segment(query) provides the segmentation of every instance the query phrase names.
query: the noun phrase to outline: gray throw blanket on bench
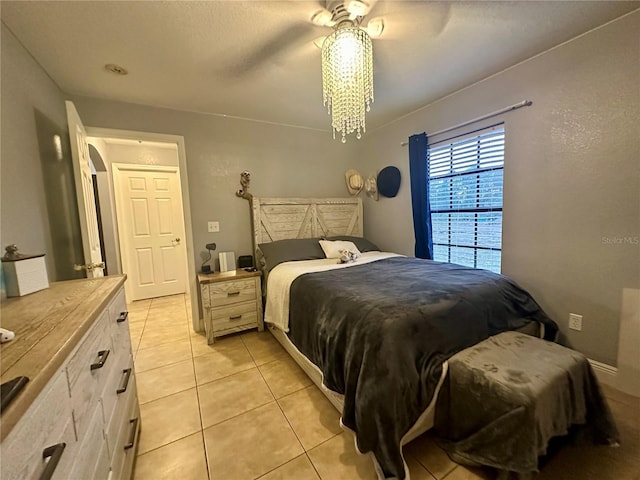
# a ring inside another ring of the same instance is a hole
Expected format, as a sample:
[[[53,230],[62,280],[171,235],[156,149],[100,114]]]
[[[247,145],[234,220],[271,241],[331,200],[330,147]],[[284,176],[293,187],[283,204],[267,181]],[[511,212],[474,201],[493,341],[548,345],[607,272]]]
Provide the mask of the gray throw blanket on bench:
[[[520,328],[532,320],[544,323],[547,338],[554,338],[558,329],[526,291],[505,276],[457,265],[404,257],[395,257],[349,268],[306,274],[298,277],[291,286],[289,336],[298,349],[322,370],[325,387],[344,395],[343,423],[355,432],[359,451],[373,452],[385,476],[404,479],[405,475],[400,442],[402,438],[430,403],[442,371],[442,363],[456,353],[502,331]]]
[[[545,454],[551,438],[568,434],[572,426],[580,426],[580,436],[589,443],[609,445],[619,442],[619,435],[607,404],[601,392],[588,360],[580,353],[556,344],[515,332],[505,332],[488,339],[453,356],[449,361],[449,373],[437,401],[436,418],[436,431],[440,437],[439,443],[456,462],[468,465],[488,465],[504,472],[529,473],[538,471],[538,457]]]

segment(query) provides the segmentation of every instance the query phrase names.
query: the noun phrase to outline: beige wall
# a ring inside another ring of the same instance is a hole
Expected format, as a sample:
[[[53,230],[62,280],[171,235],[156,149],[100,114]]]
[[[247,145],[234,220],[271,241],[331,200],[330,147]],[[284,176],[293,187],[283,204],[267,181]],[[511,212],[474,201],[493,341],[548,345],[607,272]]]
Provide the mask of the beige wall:
[[[441,130],[526,99],[533,100],[533,105],[505,115],[506,145],[503,238],[503,273],[511,276],[530,291],[548,313],[560,324],[564,340],[593,359],[616,366],[623,288],[640,288],[640,162],[639,158],[640,110],[640,13],[636,12],[439,101],[366,136],[357,166],[367,173],[388,165],[397,165],[401,170],[404,180],[397,198],[365,202],[365,234],[386,249],[412,255],[414,246],[409,183],[408,150],[399,143],[415,133]],[[567,328],[569,312],[583,314],[583,332],[571,331]]]
[[[206,255],[205,243],[217,242],[217,251],[234,251],[237,256],[252,253],[252,237],[248,202],[234,195],[239,188],[240,173],[245,169],[251,172],[251,194],[262,196],[342,196],[346,194],[344,172],[355,152],[355,142],[345,145],[333,140],[329,132],[283,126],[213,115],[209,115],[107,101],[83,97],[72,97],[85,126],[140,131],[183,136],[185,141],[195,256],[193,260],[198,271]],[[220,233],[207,233],[207,221],[220,221]],[[115,160],[109,151],[110,161]]]
[[[3,251],[6,245],[16,243],[22,253],[46,253],[46,263],[50,281],[74,278],[83,275],[73,270],[73,263],[83,263],[82,251],[70,151],[69,137],[63,93],[2,23],[1,32],[1,174],[0,197],[1,204],[0,243]],[[54,135],[61,137],[62,157],[58,155],[54,146]]]

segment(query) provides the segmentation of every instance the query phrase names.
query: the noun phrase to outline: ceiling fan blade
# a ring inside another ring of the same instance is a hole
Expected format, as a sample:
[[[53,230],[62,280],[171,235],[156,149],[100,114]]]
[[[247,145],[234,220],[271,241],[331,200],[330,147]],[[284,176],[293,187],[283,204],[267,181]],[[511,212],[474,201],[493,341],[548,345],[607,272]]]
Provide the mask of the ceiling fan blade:
[[[318,34],[315,26],[309,23],[298,23],[283,31],[276,33],[266,41],[262,42],[260,46],[253,52],[241,58],[226,70],[233,76],[239,77],[261,68],[266,65],[274,61],[277,57],[281,57],[307,40],[311,40]]]

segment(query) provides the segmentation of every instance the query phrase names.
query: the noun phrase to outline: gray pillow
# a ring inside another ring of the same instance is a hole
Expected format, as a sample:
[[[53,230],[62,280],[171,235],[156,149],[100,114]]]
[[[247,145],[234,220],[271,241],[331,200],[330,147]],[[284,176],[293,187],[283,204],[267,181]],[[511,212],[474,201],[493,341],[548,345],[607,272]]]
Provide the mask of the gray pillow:
[[[360,252],[375,251],[380,251],[379,247],[374,244],[365,238],[361,237],[344,235],[342,236],[335,236],[325,238],[331,241],[335,240],[339,240],[350,241],[354,243]]]
[[[319,243],[320,238],[309,238],[307,239],[290,239],[280,240],[269,243],[258,244],[258,246],[262,254],[267,271],[269,271],[279,264],[284,262],[291,261],[320,259],[324,259],[325,255]]]

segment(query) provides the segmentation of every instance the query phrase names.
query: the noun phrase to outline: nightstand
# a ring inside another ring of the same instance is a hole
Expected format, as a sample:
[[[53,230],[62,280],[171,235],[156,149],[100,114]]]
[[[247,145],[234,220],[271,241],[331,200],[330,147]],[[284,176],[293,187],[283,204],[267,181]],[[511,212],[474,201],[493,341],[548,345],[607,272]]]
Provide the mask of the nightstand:
[[[260,272],[249,272],[239,269],[234,271],[205,274],[198,274],[204,315],[205,330],[208,344],[214,343],[215,338],[224,335],[257,327],[260,332],[264,329],[263,323]]]

